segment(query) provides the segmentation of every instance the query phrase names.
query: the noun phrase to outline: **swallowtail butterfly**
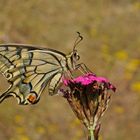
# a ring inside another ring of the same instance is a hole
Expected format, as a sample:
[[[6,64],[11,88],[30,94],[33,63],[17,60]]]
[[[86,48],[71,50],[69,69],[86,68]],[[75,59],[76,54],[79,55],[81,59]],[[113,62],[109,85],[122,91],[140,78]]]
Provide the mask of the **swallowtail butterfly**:
[[[80,58],[78,54],[76,49],[76,45],[83,39],[79,32],[78,31],[78,36],[76,40],[74,45],[73,50],[69,55],[65,55],[65,54],[59,51],[51,49],[47,49],[38,47],[38,48],[29,45],[13,44],[0,45],[0,71],[6,78],[10,86],[0,97],[0,102],[1,102],[5,99],[11,96],[13,96],[17,99],[19,104],[24,104],[22,105],[30,104],[34,104],[38,102],[40,98],[40,96],[42,92],[48,84],[49,95],[53,95],[58,92],[57,91],[63,76],[68,74],[71,75],[71,72],[78,68],[83,66],[80,64],[76,64],[76,63]]]

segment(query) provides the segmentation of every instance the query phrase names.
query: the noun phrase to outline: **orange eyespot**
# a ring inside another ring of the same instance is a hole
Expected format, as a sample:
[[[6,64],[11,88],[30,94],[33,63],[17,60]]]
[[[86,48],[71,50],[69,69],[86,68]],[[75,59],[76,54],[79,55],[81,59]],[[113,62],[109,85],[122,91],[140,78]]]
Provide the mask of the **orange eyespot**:
[[[30,96],[29,94],[28,101],[33,104],[34,102],[35,104],[36,99],[36,95],[35,94],[31,94]]]

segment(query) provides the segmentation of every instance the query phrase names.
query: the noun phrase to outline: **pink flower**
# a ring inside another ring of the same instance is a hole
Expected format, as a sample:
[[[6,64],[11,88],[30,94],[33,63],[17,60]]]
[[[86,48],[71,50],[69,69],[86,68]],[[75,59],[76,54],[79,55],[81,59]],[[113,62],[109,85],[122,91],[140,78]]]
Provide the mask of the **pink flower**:
[[[112,94],[109,92],[107,91],[111,90],[115,92],[116,90],[115,86],[110,83],[106,78],[102,77],[97,77],[95,74],[91,73],[87,73],[87,74],[71,79],[69,79],[63,78],[63,85],[60,89],[60,93],[62,93],[63,97],[67,100],[73,111],[81,122],[83,123],[90,133],[89,139],[95,137],[96,139],[97,140],[100,127],[100,123],[99,121],[100,119],[103,115],[107,108]],[[93,135],[94,132],[94,137]]]
[[[116,89],[115,86],[112,85],[106,78],[102,77],[98,77],[94,74],[93,73],[90,73],[83,75],[76,78],[67,80],[68,79],[63,79],[63,83],[67,86],[71,84],[75,84],[76,85],[81,84],[79,85],[86,87],[84,86],[88,86],[88,85],[97,83],[104,84],[104,86],[108,89],[110,89],[114,91],[115,93]]]

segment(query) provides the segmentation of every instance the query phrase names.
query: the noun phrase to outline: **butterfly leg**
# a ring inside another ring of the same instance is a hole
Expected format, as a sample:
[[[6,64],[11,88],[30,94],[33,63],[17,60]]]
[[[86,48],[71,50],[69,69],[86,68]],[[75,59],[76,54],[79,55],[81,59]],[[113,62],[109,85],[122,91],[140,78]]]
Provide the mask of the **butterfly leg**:
[[[80,70],[82,73],[92,73],[92,71],[83,63],[79,63],[81,64],[76,65],[76,69]]]

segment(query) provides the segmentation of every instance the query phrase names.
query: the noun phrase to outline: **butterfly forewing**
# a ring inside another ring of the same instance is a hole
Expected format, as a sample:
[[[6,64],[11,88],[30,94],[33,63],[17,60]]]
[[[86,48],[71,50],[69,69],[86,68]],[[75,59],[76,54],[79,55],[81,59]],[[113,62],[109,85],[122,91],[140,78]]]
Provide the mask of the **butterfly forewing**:
[[[55,50],[47,49],[40,49],[33,47],[22,45],[0,45],[0,71],[6,78],[10,84],[10,86],[8,90],[0,96],[0,102],[1,102],[6,98],[10,96],[13,96],[17,98],[19,104],[32,104],[36,103],[39,99],[40,95],[48,83],[49,83],[50,87],[50,94],[52,94],[60,82],[63,73],[65,62],[66,64],[66,58],[65,54],[62,53]]]

